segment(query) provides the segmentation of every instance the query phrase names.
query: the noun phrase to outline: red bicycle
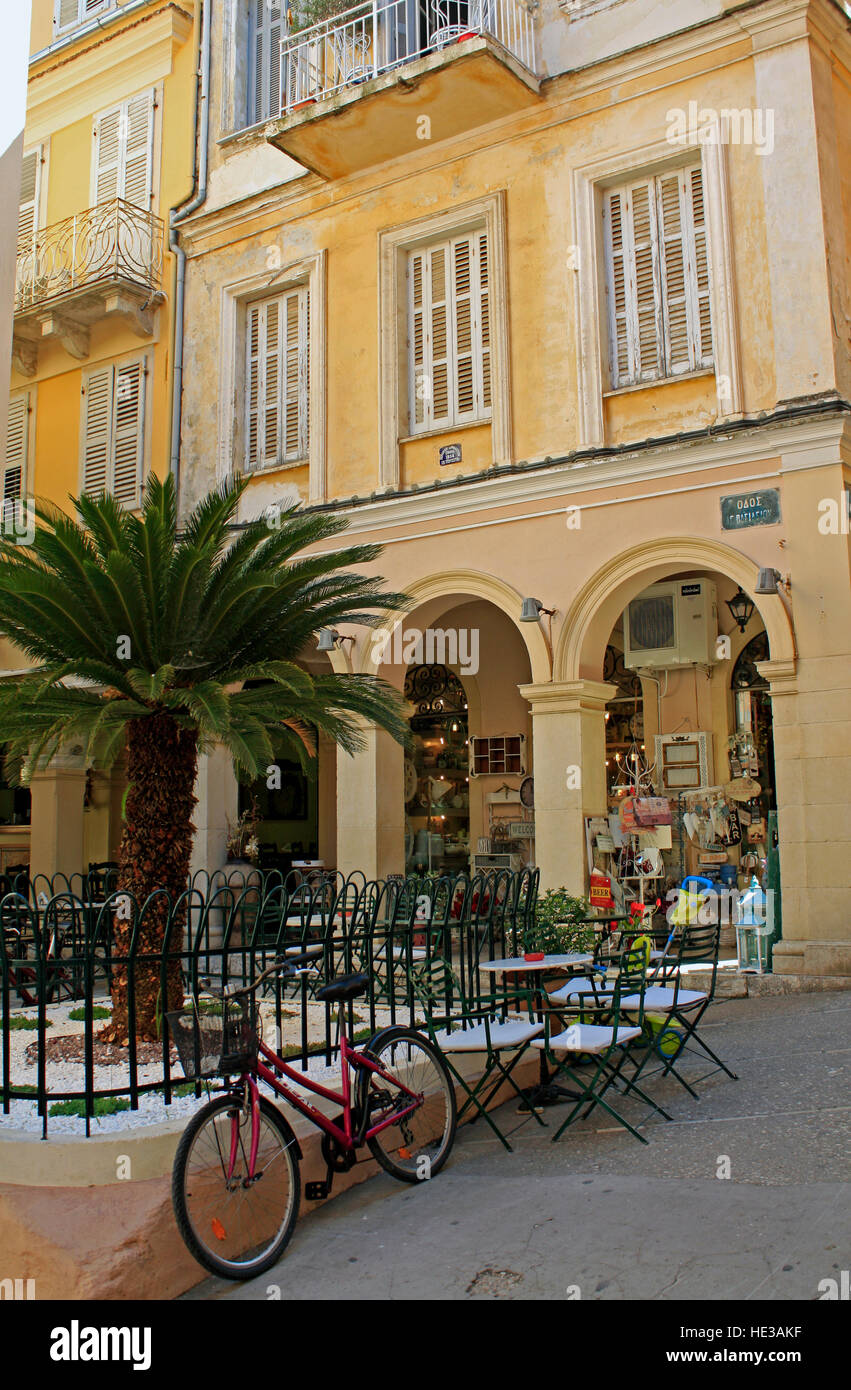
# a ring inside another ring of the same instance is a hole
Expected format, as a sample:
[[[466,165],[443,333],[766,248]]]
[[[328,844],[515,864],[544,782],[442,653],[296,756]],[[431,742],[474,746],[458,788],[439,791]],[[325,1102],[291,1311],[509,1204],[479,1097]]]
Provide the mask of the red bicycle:
[[[184,1071],[193,1078],[225,1077],[227,1088],[193,1116],[179,1143],[173,1167],[172,1196],[177,1225],[190,1252],[210,1272],[232,1279],[249,1279],[266,1271],[277,1261],[292,1235],[299,1209],[301,1147],[285,1116],[257,1087],[260,1079],[323,1132],[321,1146],[327,1169],[327,1180],[306,1184],[308,1201],[328,1196],[335,1173],[349,1170],[364,1144],[388,1174],[409,1184],[435,1175],[445,1163],[454,1141],[456,1122],[455,1092],[439,1051],[414,1029],[396,1025],[377,1032],[364,1049],[353,1047],[345,1033],[343,1004],[368,993],[369,977],[358,973],[341,977],[316,990],[318,1001],[339,1004],[341,1091],[330,1089],[289,1066],[258,1034],[256,990],[275,973],[290,977],[310,971],[311,956],[304,955],[277,962],[247,988],[230,988],[190,1009],[167,1015]],[[331,1119],[304,1097],[305,1090],[341,1108]]]

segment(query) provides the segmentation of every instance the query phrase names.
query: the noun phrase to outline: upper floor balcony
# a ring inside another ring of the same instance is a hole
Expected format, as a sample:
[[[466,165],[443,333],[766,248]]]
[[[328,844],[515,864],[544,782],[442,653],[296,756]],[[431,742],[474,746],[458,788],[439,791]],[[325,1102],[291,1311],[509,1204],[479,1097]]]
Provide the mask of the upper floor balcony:
[[[423,148],[424,143],[447,139],[526,109],[538,99],[539,83],[535,70],[534,0],[366,0],[345,12],[285,37],[281,45],[281,116],[266,129],[269,141],[324,178],[337,178]]]
[[[38,345],[49,338],[58,339],[73,357],[83,360],[89,355],[90,324],[109,316],[120,316],[140,338],[153,334],[153,312],[165,298],[160,291],[162,271],[164,223],[153,214],[122,199],[113,199],[49,226],[19,244],[16,267],[13,358],[14,366],[27,377],[36,374]]]

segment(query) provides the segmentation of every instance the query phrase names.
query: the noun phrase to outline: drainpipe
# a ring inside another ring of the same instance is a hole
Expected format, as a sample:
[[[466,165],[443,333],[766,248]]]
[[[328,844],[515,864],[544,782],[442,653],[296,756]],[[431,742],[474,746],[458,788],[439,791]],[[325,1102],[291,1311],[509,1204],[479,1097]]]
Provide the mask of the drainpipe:
[[[179,501],[180,461],[180,441],[182,412],[186,254],[179,242],[178,224],[202,206],[208,196],[209,96],[211,58],[211,31],[210,0],[201,0],[201,45],[198,94],[196,99],[193,128],[194,169],[193,190],[189,200],[171,211],[169,219],[169,246],[176,259],[176,279],[174,329],[174,353],[170,467]]]

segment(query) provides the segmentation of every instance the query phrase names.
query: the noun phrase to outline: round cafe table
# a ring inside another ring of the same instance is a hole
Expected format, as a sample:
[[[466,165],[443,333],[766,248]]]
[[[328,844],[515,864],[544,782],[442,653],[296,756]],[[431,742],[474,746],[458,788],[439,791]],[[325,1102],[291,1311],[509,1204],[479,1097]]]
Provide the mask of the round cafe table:
[[[572,953],[544,955],[542,959],[530,961],[523,957],[481,962],[478,968],[483,972],[522,975],[530,976],[537,1003],[538,1012],[543,1016],[543,1001],[544,995],[543,976],[546,971],[555,969],[583,971],[594,962],[593,952],[573,952]],[[582,1094],[552,1082],[548,1069],[546,1055],[543,1048],[539,1054],[539,1080],[536,1086],[524,1090],[523,1094],[530,1110],[557,1103],[563,1099],[580,1099]]]

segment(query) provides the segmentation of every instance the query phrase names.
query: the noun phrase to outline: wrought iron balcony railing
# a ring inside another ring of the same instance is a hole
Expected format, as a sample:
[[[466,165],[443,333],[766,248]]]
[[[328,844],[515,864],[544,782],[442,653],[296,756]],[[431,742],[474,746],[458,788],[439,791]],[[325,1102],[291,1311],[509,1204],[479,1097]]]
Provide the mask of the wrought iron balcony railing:
[[[478,35],[492,38],[531,73],[535,71],[533,18],[525,0],[368,0],[338,15],[284,38],[281,47],[281,115],[288,115],[302,103],[325,98],[341,90],[441,50],[458,40]]]
[[[159,289],[162,271],[164,223],[153,214],[121,199],[114,199],[38,231],[32,244],[19,251],[17,259],[15,313],[19,315],[74,292],[106,284],[122,284],[154,292]]]

